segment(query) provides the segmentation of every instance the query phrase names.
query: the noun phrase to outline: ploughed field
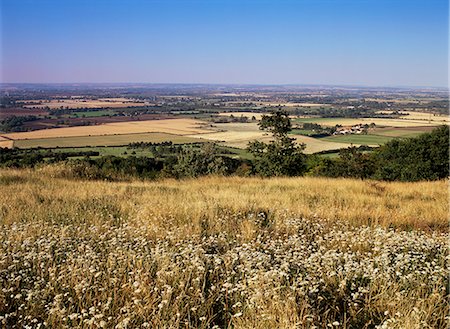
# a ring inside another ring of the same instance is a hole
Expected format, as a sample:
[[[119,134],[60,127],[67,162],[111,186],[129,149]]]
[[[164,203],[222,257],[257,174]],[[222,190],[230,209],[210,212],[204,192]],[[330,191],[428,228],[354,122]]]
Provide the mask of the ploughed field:
[[[447,261],[448,257],[448,181],[412,183],[391,183],[342,179],[304,178],[284,178],[268,179],[228,177],[210,177],[193,180],[130,181],[126,182],[80,181],[72,179],[67,169],[59,165],[24,171],[0,170],[0,326],[7,328],[37,327],[56,328],[213,328],[446,328],[449,311]]]

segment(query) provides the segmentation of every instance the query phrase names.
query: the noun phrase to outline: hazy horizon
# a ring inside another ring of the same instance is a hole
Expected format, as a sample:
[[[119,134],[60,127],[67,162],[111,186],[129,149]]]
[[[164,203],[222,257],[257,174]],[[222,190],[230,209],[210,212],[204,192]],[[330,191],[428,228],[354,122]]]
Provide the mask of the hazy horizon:
[[[448,2],[441,0],[390,1],[386,0],[348,1],[291,1],[219,0],[119,1],[62,1],[1,0],[1,83],[89,84],[93,83],[146,84],[277,85],[367,87],[448,88]]]

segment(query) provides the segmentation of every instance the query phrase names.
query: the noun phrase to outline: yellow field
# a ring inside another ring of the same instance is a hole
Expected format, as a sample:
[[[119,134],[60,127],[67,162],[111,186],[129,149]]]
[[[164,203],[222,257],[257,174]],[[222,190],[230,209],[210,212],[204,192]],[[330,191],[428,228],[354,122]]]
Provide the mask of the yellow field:
[[[14,147],[21,148],[34,148],[41,147],[45,148],[66,147],[100,146],[120,146],[135,142],[145,142],[158,143],[171,141],[175,144],[193,143],[204,142],[204,139],[165,133],[135,133],[131,134],[110,135],[92,136],[85,136],[63,137],[51,138],[14,140]]]
[[[24,101],[20,102],[23,103],[25,108],[41,108],[60,109],[61,107],[66,108],[72,109],[87,108],[99,108],[108,107],[112,108],[129,107],[134,107],[148,105],[150,104],[146,102],[141,102],[124,98],[106,98],[94,100],[79,98],[72,98],[74,99],[46,100],[34,100]]]
[[[13,146],[13,141],[7,140],[0,140],[0,148],[12,148]]]
[[[444,124],[450,122],[450,117],[447,115],[442,115],[429,113],[425,112],[407,111],[401,111],[402,114],[406,114],[408,115],[401,116],[400,119],[405,120],[419,120],[426,121],[430,123],[440,124]],[[394,112],[390,111],[377,111],[377,113],[382,114],[391,114]]]
[[[448,181],[412,183],[392,183],[343,179],[307,178],[284,178],[268,179],[229,177],[208,177],[190,180],[132,181],[128,182],[82,181],[74,179],[69,168],[61,164],[32,170],[0,170],[0,274],[0,326],[5,328],[26,327],[71,328],[214,328],[261,329],[322,328],[445,328],[450,308],[445,287],[448,283]]]
[[[403,116],[402,119],[407,120],[424,120],[428,122],[440,124],[444,124],[450,122],[450,118],[449,116],[441,115],[435,115],[428,113],[424,112],[406,111],[402,111],[402,113],[407,113],[408,115],[407,116]]]
[[[194,137],[199,136],[203,139],[219,142],[222,142],[224,145],[233,147],[242,148],[246,148],[249,142],[255,140],[266,142],[270,141],[271,137],[261,131],[226,131],[222,132],[217,132],[198,135],[189,135],[189,137]]]
[[[345,126],[348,126],[360,124],[367,124],[374,123],[378,126],[397,127],[406,127],[429,126],[436,126],[440,124],[436,122],[429,122],[421,120],[390,119],[370,118],[300,118],[299,120],[302,122],[306,122],[317,123],[326,126],[334,126],[338,124]]]
[[[95,136],[119,134],[141,133],[156,132],[184,135],[193,134],[201,134],[209,131],[200,126],[205,123],[201,121],[190,119],[167,119],[163,120],[131,121],[130,122],[110,123],[93,126],[85,126],[47,129],[28,132],[9,133],[2,135],[14,140],[33,139],[82,136]]]
[[[331,142],[326,140],[299,135],[296,135],[295,138],[298,143],[303,143],[307,145],[303,153],[310,154],[327,150],[335,150],[341,148],[347,148],[351,146],[359,146],[359,144],[354,144],[338,142]]]

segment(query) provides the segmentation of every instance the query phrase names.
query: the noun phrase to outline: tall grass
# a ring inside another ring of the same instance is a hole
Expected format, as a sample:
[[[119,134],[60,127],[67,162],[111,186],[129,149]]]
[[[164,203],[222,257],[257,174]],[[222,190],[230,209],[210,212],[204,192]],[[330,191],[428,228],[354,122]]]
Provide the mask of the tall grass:
[[[272,179],[207,177],[195,180],[166,180],[150,182],[112,182],[60,179],[55,167],[31,171],[0,170],[0,324],[6,327],[87,328],[324,328],[445,328],[449,311],[447,290],[448,186],[446,181],[414,183],[391,183],[342,179],[300,178],[280,178]]]

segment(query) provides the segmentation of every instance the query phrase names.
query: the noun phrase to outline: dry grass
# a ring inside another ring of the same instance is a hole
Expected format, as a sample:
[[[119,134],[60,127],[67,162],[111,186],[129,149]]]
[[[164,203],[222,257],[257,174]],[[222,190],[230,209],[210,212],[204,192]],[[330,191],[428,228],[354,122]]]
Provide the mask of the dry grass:
[[[446,181],[414,183],[386,183],[345,179],[281,178],[272,179],[207,177],[196,180],[116,183],[60,179],[61,171],[59,167],[47,167],[34,171],[0,170],[0,322],[6,327],[38,326],[52,328],[268,328],[323,328],[329,326],[339,328],[445,328],[449,307],[445,288],[447,275],[448,185]]]
[[[120,134],[141,133],[157,132],[183,135],[204,133],[209,131],[198,126],[205,124],[201,121],[190,119],[165,119],[161,120],[129,121],[128,122],[108,123],[101,125],[46,129],[27,132],[23,132],[4,134],[2,135],[14,140],[33,139],[82,136],[94,136]]]
[[[1,177],[19,177],[24,183],[2,185],[2,200],[9,208],[23,204],[17,211],[9,211],[3,215],[3,221],[13,222],[24,216],[23,211],[30,210],[37,217],[44,219],[50,210],[49,205],[36,203],[36,199],[28,196],[35,195],[50,200],[55,197],[62,201],[52,205],[58,207],[62,206],[67,212],[71,207],[66,208],[65,202],[69,204],[78,198],[80,200],[107,196],[130,217],[137,216],[141,218],[150,218],[156,212],[163,217],[172,216],[177,225],[186,222],[192,225],[205,216],[213,216],[222,211],[232,213],[245,213],[261,210],[269,212],[274,218],[287,212],[299,217],[324,218],[335,221],[342,220],[353,225],[381,225],[385,227],[419,228],[426,230],[448,230],[448,186],[447,181],[410,183],[394,183],[345,179],[315,178],[311,177],[266,179],[231,177],[226,178],[210,177],[186,181],[168,180],[157,182],[108,183],[102,182],[83,182],[82,186],[78,181],[49,179],[48,175],[57,176],[58,167],[45,167],[39,171],[26,173],[10,170],[1,172]]]

